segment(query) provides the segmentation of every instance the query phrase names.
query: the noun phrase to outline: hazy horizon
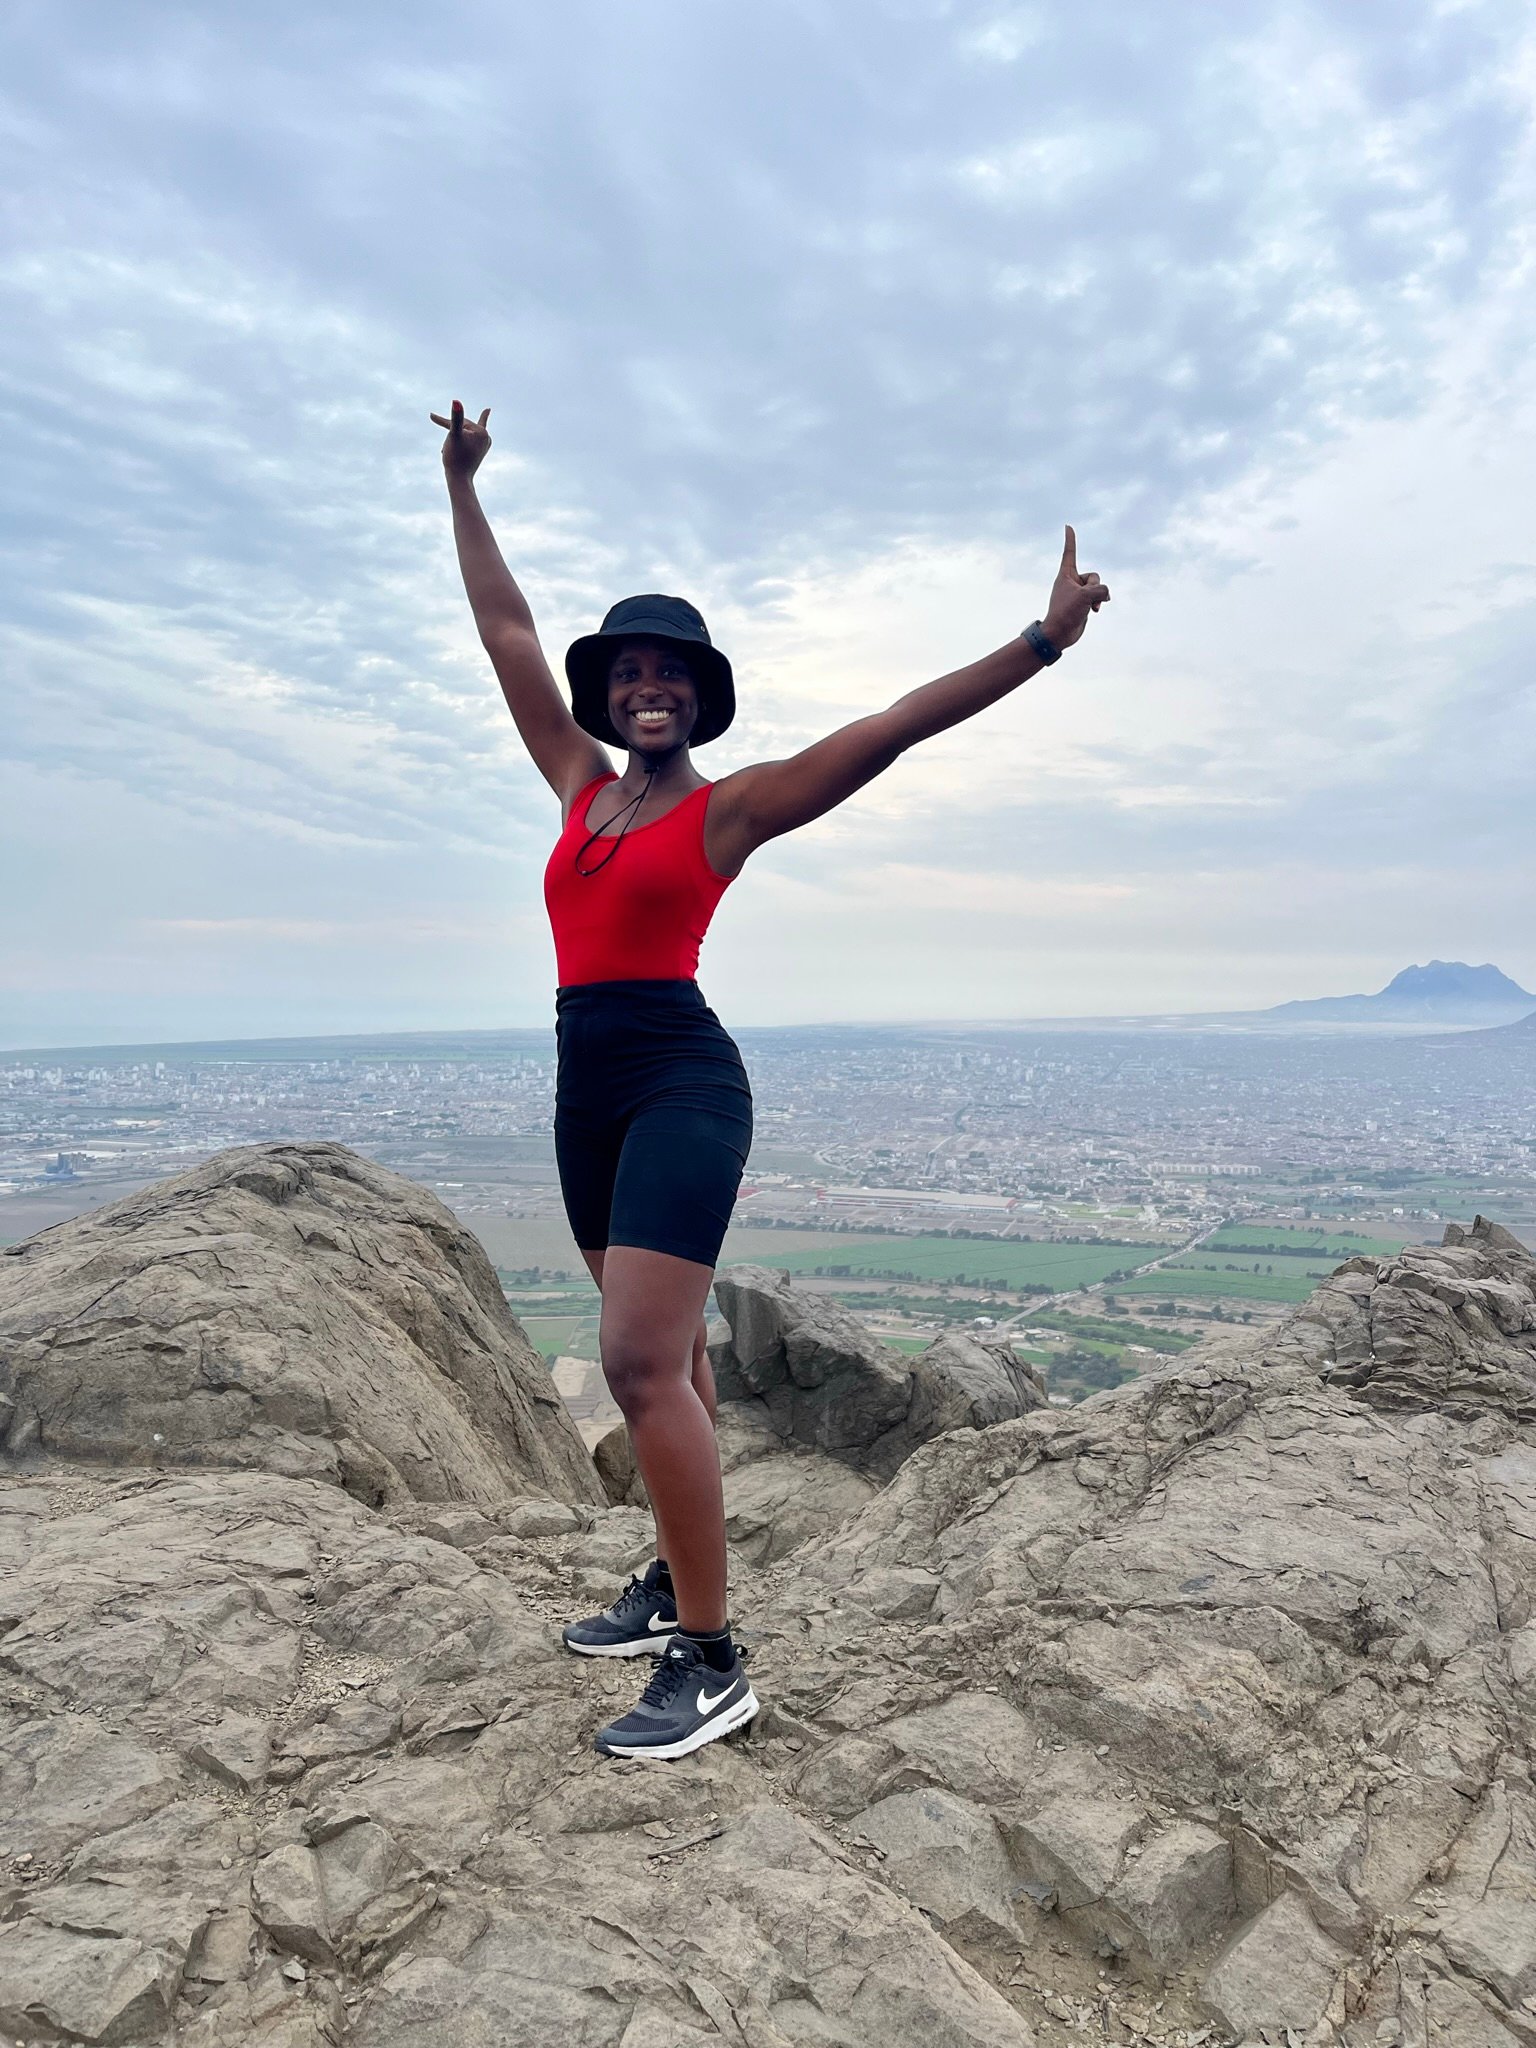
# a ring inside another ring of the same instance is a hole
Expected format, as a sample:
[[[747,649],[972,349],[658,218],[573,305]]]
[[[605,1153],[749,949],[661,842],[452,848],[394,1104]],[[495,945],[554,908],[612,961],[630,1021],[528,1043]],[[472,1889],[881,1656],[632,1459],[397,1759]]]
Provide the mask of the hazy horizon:
[[[404,1029],[364,1029],[330,1032],[235,1032],[195,1038],[109,1038],[71,1043],[0,1045],[0,1060],[31,1054],[139,1050],[194,1050],[209,1046],[368,1042],[398,1039],[443,1040],[527,1036],[554,1044],[552,1016],[548,1026],[503,1023],[478,1026],[439,1023]],[[1073,1026],[1100,1027],[1215,1023],[1265,1015],[1264,1011],[1147,1012],[1124,1010],[1087,1015],[913,1015],[904,1017],[808,1016],[765,1023],[744,1017],[731,1020],[735,1030],[749,1032],[837,1029],[883,1031],[1037,1026],[1048,1030]],[[1358,1035],[1483,1029],[1485,1025],[1385,1022],[1377,1023],[1299,1023],[1269,1027],[1276,1032]]]

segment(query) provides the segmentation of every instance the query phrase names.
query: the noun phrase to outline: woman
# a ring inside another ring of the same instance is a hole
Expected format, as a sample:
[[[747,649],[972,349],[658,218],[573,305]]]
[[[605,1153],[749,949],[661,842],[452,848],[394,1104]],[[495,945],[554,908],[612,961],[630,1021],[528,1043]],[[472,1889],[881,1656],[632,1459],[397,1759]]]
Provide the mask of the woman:
[[[915,744],[983,710],[1059,658],[1110,594],[1096,574],[1078,574],[1071,527],[1045,617],[1003,648],[842,728],[789,759],[750,766],[711,784],[697,771],[690,750],[725,731],[734,713],[733,673],[691,605],[655,595],[624,600],[565,657],[573,703],[567,708],[543,654],[528,605],[506,567],[474,491],[473,477],[490,446],[487,410],[473,423],[454,400],[443,451],[460,565],[473,614],[524,744],[561,803],[564,826],[545,877],[558,960],[556,1150],[564,1200],[577,1243],[601,1292],[602,1368],[625,1419],[656,1518],[658,1558],[604,1613],[565,1629],[567,1647],[592,1656],[662,1655],[636,1709],[598,1732],[595,1746],[607,1755],[675,1758],[747,1722],[759,1709],[727,1624],[724,1518],[703,1310],[751,1138],[751,1099],[740,1057],[693,980],[700,941],[719,898],[756,847],[836,807]],[[627,751],[623,774],[615,774],[602,743]]]

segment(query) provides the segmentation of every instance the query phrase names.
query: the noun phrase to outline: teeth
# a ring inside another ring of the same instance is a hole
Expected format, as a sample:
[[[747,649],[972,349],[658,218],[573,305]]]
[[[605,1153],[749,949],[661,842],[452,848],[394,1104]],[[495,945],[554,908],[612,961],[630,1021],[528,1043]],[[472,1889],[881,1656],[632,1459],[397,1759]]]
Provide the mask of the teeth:
[[[657,723],[664,722],[671,714],[669,710],[638,710],[634,715],[639,722],[650,723]]]

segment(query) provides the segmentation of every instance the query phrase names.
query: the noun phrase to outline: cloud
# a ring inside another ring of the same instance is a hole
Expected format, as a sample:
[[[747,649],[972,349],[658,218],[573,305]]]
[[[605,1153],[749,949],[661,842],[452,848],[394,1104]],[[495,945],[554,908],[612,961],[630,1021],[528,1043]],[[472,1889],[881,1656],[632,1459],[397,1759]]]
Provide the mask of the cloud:
[[[8,254],[0,265],[7,724],[17,793],[0,842],[52,908],[4,907],[34,966],[12,1038],[66,1031],[94,971],[96,1011],[153,999],[159,960],[196,930],[281,977],[282,932],[309,961],[283,1002],[352,1023],[536,1021],[548,965],[538,897],[553,800],[519,749],[459,595],[427,411],[454,394],[495,408],[485,496],[555,652],[627,587],[691,591],[738,659],[744,712],[707,769],[782,752],[1009,637],[1041,609],[1065,515],[1116,592],[1088,647],[1018,699],[911,755],[842,813],[762,854],[742,886],[768,922],[831,858],[868,880],[798,953],[785,937],[779,1005],[851,1001],[874,986],[859,918],[910,869],[1018,890],[1020,945],[1046,902],[1071,906],[1057,979],[1068,1007],[1086,1008],[1123,886],[1141,907],[1148,948],[1122,971],[1166,990],[1262,973],[1219,949],[1241,939],[1280,981],[1322,971],[1276,893],[1329,905],[1350,873],[1416,875],[1425,953],[1462,951],[1432,876],[1529,864],[1531,532],[1531,36],[1505,6],[1239,4],[1221,14],[1090,0],[1076,14],[972,4],[724,10],[691,0],[659,17],[598,0],[512,11],[456,0],[426,53],[414,9],[274,6],[215,18],[168,5],[15,10],[0,31]],[[884,1004],[929,1006],[950,959],[939,913],[929,935],[876,975]],[[444,932],[437,984],[407,995],[385,927],[389,913]],[[1185,943],[1165,905],[1222,871],[1243,917]],[[720,973],[738,1015],[767,1014],[748,957],[722,948]],[[360,932],[332,986],[303,931]],[[258,983],[254,966],[213,1025],[233,1030]],[[1362,962],[1387,922],[1360,897]],[[951,1000],[976,1001],[985,977],[966,969]]]

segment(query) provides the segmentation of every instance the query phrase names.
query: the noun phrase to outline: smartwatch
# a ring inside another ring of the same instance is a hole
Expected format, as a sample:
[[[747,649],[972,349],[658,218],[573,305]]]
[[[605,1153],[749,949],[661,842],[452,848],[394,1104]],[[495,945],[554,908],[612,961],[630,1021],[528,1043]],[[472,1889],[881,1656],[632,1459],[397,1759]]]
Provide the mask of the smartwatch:
[[[1041,622],[1037,620],[1025,628],[1019,636],[1026,641],[1045,665],[1052,665],[1061,658],[1061,650],[1055,647],[1046,634]]]

